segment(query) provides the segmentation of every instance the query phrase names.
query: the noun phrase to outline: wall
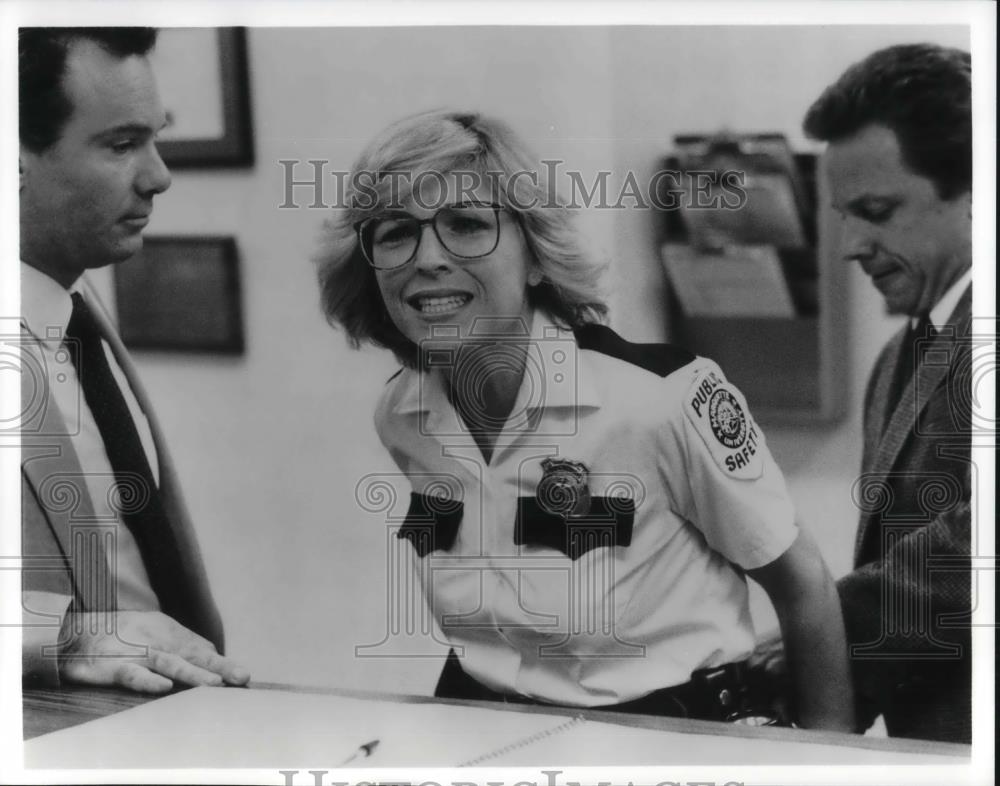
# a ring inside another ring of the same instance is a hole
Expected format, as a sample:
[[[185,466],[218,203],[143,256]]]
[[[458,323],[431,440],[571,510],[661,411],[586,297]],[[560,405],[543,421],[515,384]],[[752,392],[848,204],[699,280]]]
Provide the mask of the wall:
[[[356,484],[368,473],[393,471],[370,426],[374,402],[395,364],[387,353],[351,350],[320,316],[311,258],[327,210],[278,210],[284,195],[280,159],[325,159],[331,169],[345,169],[372,133],[406,113],[436,106],[479,108],[507,119],[544,157],[559,157],[589,178],[600,168],[650,173],[675,133],[719,128],[779,130],[799,141],[798,120],[811,99],[850,62],[885,43],[916,39],[965,44],[963,30],[879,28],[521,28],[502,28],[252,29],[248,34],[258,164],[252,170],[175,171],[172,189],[159,198],[149,234],[235,234],[241,254],[248,353],[241,359],[223,359],[144,353],[136,358],[168,432],[227,628],[230,652],[250,665],[257,679],[423,692],[432,690],[439,658],[377,659],[355,657],[355,645],[380,641],[386,626],[384,517],[363,511],[355,499]],[[816,534],[837,574],[847,569],[855,519],[847,494],[858,459],[858,403],[864,378],[879,346],[892,329],[870,287],[852,270],[849,283],[851,417],[833,429],[771,430],[768,441],[786,472],[803,521]],[[613,324],[633,340],[663,338],[663,277],[654,255],[654,217],[643,211],[588,211],[580,223],[598,251],[612,259]]]

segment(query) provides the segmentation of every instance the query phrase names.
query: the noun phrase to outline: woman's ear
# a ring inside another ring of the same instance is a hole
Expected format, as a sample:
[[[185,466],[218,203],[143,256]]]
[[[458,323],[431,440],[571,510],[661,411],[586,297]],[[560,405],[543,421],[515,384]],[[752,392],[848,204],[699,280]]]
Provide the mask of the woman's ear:
[[[541,283],[544,278],[544,274],[539,266],[535,265],[528,272],[527,282],[529,286],[536,286]]]

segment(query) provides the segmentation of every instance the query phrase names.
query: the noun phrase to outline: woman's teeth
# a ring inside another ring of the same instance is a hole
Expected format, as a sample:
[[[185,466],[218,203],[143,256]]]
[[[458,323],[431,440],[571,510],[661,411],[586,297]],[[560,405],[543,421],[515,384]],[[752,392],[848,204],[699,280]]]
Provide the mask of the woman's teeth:
[[[435,297],[422,297],[417,300],[417,305],[422,314],[432,314],[441,313],[453,310],[463,305],[469,300],[469,296],[457,296]]]

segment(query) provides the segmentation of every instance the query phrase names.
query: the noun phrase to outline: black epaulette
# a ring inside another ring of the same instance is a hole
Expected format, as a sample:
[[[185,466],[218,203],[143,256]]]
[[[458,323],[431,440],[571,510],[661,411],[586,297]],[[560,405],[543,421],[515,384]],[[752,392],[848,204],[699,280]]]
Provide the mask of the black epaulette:
[[[607,326],[595,323],[582,326],[573,331],[580,349],[595,351],[635,365],[660,376],[665,377],[693,361],[696,355],[682,348],[666,343],[635,343],[627,341]]]

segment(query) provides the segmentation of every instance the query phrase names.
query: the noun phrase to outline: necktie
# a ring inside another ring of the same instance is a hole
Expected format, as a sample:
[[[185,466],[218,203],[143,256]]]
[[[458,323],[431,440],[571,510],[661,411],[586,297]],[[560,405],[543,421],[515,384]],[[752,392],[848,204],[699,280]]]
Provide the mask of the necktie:
[[[194,630],[196,603],[189,586],[184,580],[183,561],[170,527],[157,486],[129,409],[109,366],[104,350],[99,326],[86,302],[79,293],[73,293],[73,312],[66,332],[68,352],[79,377],[84,397],[98,427],[115,476],[119,514],[135,539],[152,587],[164,612],[182,624]]]
[[[896,409],[904,403],[903,398],[911,379],[918,369],[921,352],[921,340],[928,341],[936,334],[927,314],[923,314],[915,324],[911,324],[903,339],[888,399],[888,412],[887,423]]]

